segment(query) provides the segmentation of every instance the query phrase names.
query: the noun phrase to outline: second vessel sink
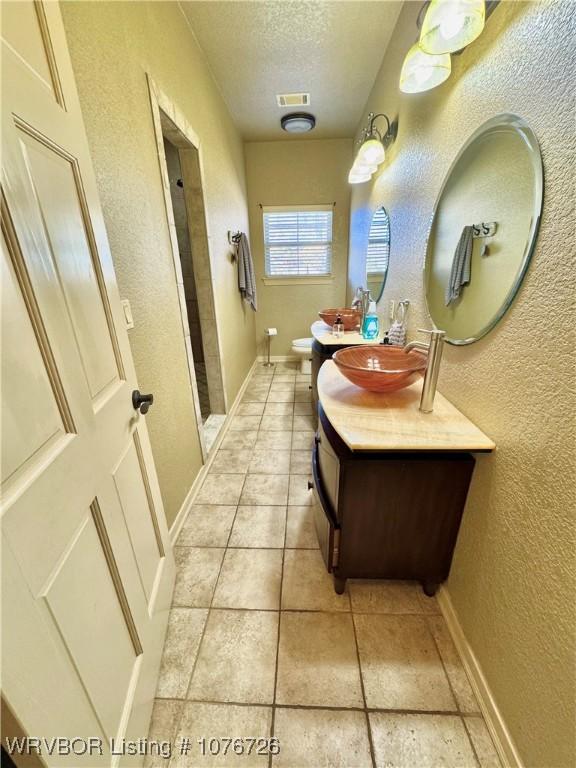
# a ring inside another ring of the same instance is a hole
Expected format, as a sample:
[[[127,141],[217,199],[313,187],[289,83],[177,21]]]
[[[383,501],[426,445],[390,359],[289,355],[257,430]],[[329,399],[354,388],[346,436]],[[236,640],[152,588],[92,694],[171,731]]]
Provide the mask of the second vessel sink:
[[[415,350],[404,352],[402,348],[384,345],[367,345],[350,347],[337,351],[333,356],[333,360],[343,375],[356,385],[365,389],[376,392],[389,392],[401,389],[413,383],[426,369],[427,359],[425,355]]]
[[[359,327],[362,315],[359,311],[349,308],[330,308],[328,309],[324,309],[318,313],[322,320],[331,327],[333,326],[338,315],[340,314],[345,331],[351,331],[356,329]]]

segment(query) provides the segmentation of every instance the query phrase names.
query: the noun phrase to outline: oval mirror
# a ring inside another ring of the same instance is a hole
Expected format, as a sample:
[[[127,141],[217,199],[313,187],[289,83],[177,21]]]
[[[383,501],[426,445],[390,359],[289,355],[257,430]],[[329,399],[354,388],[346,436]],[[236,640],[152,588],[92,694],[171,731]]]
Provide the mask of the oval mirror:
[[[493,328],[511,305],[528,267],[537,237],[543,202],[543,168],[537,139],[526,122],[515,115],[503,114],[486,121],[465,143],[448,172],[435,206],[428,240],[424,275],[426,299],[429,313],[436,327],[446,331],[446,340],[453,344],[469,344],[481,338]]]
[[[384,207],[380,206],[375,212],[372,218],[366,251],[366,284],[373,300],[377,301],[381,298],[385,285],[389,264],[390,242],[390,224],[389,217]]]

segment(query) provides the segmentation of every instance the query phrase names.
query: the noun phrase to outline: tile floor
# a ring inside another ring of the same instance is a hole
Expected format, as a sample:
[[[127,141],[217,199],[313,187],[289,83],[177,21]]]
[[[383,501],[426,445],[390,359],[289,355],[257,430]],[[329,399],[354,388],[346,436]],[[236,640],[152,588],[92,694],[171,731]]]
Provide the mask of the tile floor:
[[[313,433],[308,379],[289,364],[277,364],[274,369],[257,369],[187,519],[176,545],[177,581],[149,738],[170,740],[177,745],[169,766],[211,765],[334,768],[437,768],[497,768],[500,764],[478,706],[435,600],[427,599],[416,584],[409,583],[349,581],[345,595],[336,595],[317,546],[312,518],[313,498],[307,487]],[[271,737],[280,739],[280,755],[202,755],[198,738]],[[183,738],[191,738],[191,749],[185,757],[177,752]],[[148,766],[167,766],[167,759],[149,759]]]
[[[226,415],[218,414],[210,414],[203,425],[205,446],[208,454],[226,420]]]

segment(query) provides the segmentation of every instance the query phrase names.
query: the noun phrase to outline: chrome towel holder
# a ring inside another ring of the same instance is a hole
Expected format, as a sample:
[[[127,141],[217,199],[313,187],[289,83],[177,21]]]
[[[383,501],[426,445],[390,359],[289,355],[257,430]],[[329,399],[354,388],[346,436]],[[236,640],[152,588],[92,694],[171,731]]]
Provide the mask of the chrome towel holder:
[[[227,235],[228,241],[230,245],[234,245],[238,243],[242,234],[243,233],[239,231],[235,232],[228,230]]]
[[[473,231],[472,235],[473,239],[492,237],[495,235],[497,228],[497,222],[480,222],[482,223],[472,225],[472,229]]]

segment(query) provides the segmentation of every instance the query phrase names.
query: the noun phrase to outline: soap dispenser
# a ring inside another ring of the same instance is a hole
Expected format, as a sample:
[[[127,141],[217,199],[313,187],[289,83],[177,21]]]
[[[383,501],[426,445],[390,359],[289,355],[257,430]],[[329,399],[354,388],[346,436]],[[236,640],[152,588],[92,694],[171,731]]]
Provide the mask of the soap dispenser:
[[[362,334],[363,338],[369,340],[378,338],[379,328],[379,323],[376,311],[376,301],[371,301],[362,326]]]
[[[333,334],[336,338],[340,338],[344,336],[344,327],[341,315],[337,314],[335,322],[333,326]]]

